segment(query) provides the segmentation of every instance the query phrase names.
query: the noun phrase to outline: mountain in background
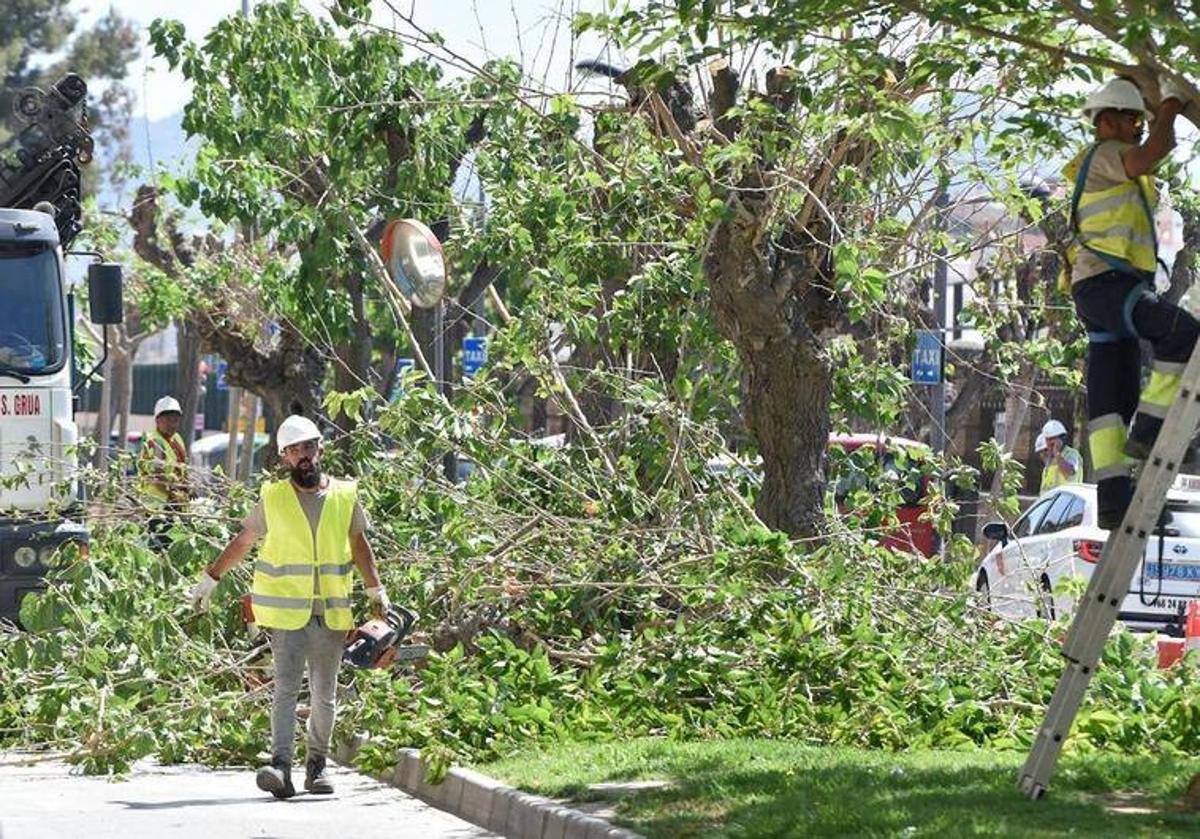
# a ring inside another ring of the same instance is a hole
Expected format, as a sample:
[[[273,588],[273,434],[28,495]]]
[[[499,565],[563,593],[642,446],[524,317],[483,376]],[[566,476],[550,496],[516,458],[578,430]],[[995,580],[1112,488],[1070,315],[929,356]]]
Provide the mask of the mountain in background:
[[[126,186],[126,191],[131,191],[150,176],[151,172],[165,170],[177,173],[193,161],[199,142],[195,139],[187,140],[181,124],[182,111],[151,122],[144,117],[131,119],[129,139],[133,157],[133,163],[141,169],[143,174],[132,176]],[[132,195],[120,196],[113,191],[111,184],[104,183],[97,194],[100,207],[113,208],[128,206]]]

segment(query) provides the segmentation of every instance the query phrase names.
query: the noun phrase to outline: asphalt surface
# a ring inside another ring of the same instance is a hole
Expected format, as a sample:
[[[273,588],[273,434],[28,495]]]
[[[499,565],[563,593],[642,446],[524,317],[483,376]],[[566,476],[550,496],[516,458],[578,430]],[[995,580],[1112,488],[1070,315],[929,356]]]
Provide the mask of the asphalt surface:
[[[341,767],[331,766],[335,792],[334,796],[313,796],[301,791],[290,800],[278,801],[256,788],[253,769],[217,770],[194,766],[165,767],[142,761],[122,780],[84,776],[63,762],[36,756],[0,753],[0,839],[136,839],[154,837],[209,839],[216,837],[258,837],[265,839],[319,839],[326,837],[361,839],[417,837],[421,839],[479,839],[497,836],[372,779]],[[304,779],[302,767],[296,781],[298,788]]]

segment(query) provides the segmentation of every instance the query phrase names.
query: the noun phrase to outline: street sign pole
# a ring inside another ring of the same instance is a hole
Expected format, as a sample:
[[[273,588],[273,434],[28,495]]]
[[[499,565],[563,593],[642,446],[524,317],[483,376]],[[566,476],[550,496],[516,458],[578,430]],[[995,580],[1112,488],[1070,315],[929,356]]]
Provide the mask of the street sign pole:
[[[935,320],[938,330],[940,353],[944,365],[944,337],[946,333],[947,283],[947,255],[945,247],[939,242],[935,254],[934,279],[934,296]],[[939,372],[938,380],[932,389],[933,412],[933,427],[931,435],[931,443],[935,453],[944,454],[946,446],[945,430],[946,414],[946,397],[944,376]],[[936,204],[935,228],[939,234],[946,230],[945,214],[949,201],[944,182],[940,184]]]

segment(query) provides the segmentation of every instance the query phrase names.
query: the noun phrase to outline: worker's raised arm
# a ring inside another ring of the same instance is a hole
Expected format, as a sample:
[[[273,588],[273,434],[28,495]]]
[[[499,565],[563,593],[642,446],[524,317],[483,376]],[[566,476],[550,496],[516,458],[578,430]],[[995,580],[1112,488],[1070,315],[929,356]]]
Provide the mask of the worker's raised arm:
[[[1127,176],[1132,179],[1149,173],[1168,155],[1175,145],[1174,120],[1186,108],[1186,103],[1173,96],[1160,102],[1148,136],[1143,143],[1127,149],[1121,154]]]

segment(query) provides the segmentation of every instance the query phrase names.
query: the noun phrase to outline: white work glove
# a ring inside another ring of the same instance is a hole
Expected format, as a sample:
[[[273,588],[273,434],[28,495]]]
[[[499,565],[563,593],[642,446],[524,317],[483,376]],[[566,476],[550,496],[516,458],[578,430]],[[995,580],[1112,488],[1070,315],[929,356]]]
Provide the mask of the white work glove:
[[[1185,105],[1190,101],[1190,96],[1185,87],[1173,79],[1169,78],[1163,78],[1160,83],[1161,98],[1164,100],[1172,98],[1177,99],[1181,104]]]
[[[195,612],[206,612],[209,608],[211,596],[219,583],[205,569],[189,594],[189,603]]]
[[[372,614],[379,618],[385,617],[390,607],[390,601],[386,591],[383,586],[366,587],[366,592],[368,599],[369,608]]]

